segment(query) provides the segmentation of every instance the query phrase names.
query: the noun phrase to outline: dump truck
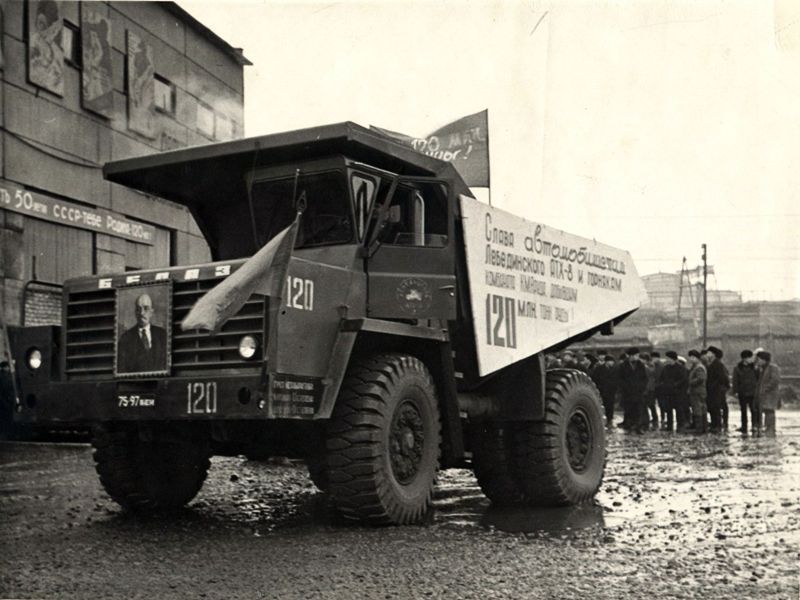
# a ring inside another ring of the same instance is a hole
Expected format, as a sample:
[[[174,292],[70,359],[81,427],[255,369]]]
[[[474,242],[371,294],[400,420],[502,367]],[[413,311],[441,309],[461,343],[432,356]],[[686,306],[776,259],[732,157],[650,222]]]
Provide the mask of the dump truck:
[[[282,456],[306,461],[311,478],[343,516],[371,524],[408,524],[420,521],[430,508],[437,472],[443,468],[472,467],[483,491],[495,504],[562,505],[591,501],[601,484],[606,460],[604,422],[598,392],[588,376],[578,370],[545,368],[544,355],[596,334],[612,334],[615,326],[639,307],[643,288],[629,253],[525,219],[477,201],[452,164],[430,157],[350,122],[160,153],[107,163],[103,174],[108,180],[188,207],[211,250],[211,263],[81,277],[64,282],[62,326],[11,328],[17,421],[30,424],[86,426],[92,429],[96,469],[105,491],[120,505],[135,512],[168,509],[186,505],[201,489],[214,455]],[[212,319],[204,325],[192,316],[199,310]]]

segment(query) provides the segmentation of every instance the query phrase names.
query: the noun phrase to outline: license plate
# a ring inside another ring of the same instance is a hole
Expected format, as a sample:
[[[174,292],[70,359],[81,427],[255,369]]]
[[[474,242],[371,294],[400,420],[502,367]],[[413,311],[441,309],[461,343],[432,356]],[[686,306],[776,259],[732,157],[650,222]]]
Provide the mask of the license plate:
[[[118,394],[118,406],[121,408],[151,408],[155,407],[155,394],[139,393],[137,394],[131,393],[129,394]]]

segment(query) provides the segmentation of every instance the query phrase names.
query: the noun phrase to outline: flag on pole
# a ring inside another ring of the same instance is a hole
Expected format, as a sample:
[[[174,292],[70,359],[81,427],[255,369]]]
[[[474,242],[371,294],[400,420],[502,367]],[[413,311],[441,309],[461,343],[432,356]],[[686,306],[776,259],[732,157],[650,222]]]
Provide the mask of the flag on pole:
[[[373,126],[371,129],[402,144],[409,146],[422,153],[452,163],[469,187],[489,187],[488,109],[461,118],[442,127],[425,137],[419,138]]]
[[[295,222],[273,238],[236,271],[213,288],[198,300],[181,323],[181,330],[205,329],[215,333],[233,316],[238,312],[253,293],[259,293],[280,299],[283,291],[283,287],[296,238],[302,212],[298,212]]]

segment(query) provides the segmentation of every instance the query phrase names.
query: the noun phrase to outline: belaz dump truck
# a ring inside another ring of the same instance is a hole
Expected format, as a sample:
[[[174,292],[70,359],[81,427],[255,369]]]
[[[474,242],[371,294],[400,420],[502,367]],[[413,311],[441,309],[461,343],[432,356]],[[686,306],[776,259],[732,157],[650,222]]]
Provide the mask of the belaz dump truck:
[[[213,455],[251,454],[305,458],[311,477],[344,516],[375,524],[418,522],[429,508],[438,469],[471,465],[484,492],[495,503],[561,505],[589,501],[601,485],[605,463],[604,424],[597,390],[587,375],[575,370],[545,370],[543,353],[612,329],[639,306],[642,287],[629,253],[510,215],[475,200],[452,164],[428,157],[351,122],[162,153],[109,163],[103,168],[107,180],[188,206],[210,247],[213,263],[76,278],[64,283],[62,327],[11,329],[18,400],[15,417],[23,423],[91,426],[95,459],[102,486],[118,504],[136,511],[183,506],[200,491]]]

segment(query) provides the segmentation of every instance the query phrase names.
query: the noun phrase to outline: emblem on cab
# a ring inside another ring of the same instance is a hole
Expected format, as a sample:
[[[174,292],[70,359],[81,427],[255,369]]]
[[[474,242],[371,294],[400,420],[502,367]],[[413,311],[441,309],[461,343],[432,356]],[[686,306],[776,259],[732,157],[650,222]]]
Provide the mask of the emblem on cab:
[[[407,278],[402,281],[397,288],[396,293],[396,300],[406,313],[413,316],[424,314],[430,308],[432,300],[432,296],[429,285],[423,280],[418,278]]]

